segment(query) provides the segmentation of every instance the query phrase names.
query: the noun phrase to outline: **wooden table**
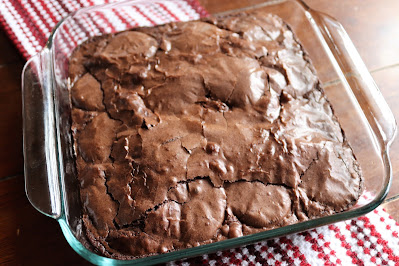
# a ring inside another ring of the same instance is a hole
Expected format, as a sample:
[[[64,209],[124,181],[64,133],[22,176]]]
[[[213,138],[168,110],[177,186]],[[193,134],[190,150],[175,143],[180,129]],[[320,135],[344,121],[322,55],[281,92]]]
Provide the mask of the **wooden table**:
[[[25,63],[4,33],[0,31],[0,110],[1,114],[0,119],[0,265],[8,264],[13,265],[84,265],[88,263],[76,254],[69,246],[64,238],[57,222],[39,213],[28,203],[24,190],[22,144],[21,85],[20,74]],[[398,120],[399,118],[399,0],[339,0],[335,1],[323,0],[304,0],[315,9],[331,15],[343,24]],[[398,222],[399,219],[399,190],[399,137],[391,146],[391,155],[394,172],[394,179],[392,187],[384,207]],[[201,4],[210,12],[218,12],[222,9],[242,7],[262,2],[261,0],[200,0]]]

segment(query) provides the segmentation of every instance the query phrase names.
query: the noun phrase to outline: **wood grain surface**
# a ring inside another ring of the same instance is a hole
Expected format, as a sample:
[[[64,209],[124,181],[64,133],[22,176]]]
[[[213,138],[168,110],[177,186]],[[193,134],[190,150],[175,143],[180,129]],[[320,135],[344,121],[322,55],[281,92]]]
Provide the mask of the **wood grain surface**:
[[[30,205],[25,195],[23,176],[21,96],[20,76],[24,61],[4,33],[0,31],[0,173],[0,265],[89,265],[86,261],[77,255],[68,245],[57,222],[41,214]],[[324,0],[306,0],[307,4],[311,7],[337,18],[344,26],[370,71],[397,119],[399,118],[399,18],[397,14],[399,9],[399,0],[338,0],[334,1]],[[389,195],[390,199],[383,207],[399,222],[399,202],[396,198],[399,193],[399,140],[395,140],[390,151],[393,168],[393,184]],[[260,0],[198,0],[211,13],[229,9],[233,9],[263,2]]]

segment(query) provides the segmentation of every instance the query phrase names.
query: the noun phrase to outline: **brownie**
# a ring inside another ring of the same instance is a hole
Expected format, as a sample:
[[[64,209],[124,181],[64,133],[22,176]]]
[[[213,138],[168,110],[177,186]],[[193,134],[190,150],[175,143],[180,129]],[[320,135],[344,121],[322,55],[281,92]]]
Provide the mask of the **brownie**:
[[[70,58],[70,91],[72,106],[72,128],[77,174],[79,179],[84,233],[93,250],[108,257],[119,259],[129,259],[173,251],[255,233],[344,211],[354,205],[361,194],[362,182],[360,167],[324,94],[311,62],[287,24],[274,15],[257,12],[243,13],[208,18],[198,21],[172,23],[155,27],[138,28],[124,32],[92,38],[78,47]]]

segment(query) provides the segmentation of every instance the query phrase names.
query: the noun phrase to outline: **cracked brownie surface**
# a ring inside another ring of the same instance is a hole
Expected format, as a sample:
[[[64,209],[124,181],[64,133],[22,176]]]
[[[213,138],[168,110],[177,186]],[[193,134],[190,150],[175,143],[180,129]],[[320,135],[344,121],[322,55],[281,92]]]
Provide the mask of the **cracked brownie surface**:
[[[200,21],[174,23],[148,28],[139,28],[129,31],[94,38],[77,47],[69,61],[72,108],[72,129],[83,214],[82,220],[87,238],[96,251],[106,256],[119,259],[127,259],[172,251],[258,232],[346,210],[360,197],[362,180],[359,166],[324,94],[314,70],[307,56],[289,28],[281,19],[273,15],[252,12],[205,19]]]

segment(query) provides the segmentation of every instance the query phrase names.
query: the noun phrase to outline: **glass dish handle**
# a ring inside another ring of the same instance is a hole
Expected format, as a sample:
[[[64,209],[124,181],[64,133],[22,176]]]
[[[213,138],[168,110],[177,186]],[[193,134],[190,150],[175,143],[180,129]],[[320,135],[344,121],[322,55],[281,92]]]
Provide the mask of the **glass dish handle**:
[[[22,75],[23,118],[23,138],[24,160],[25,190],[30,203],[38,210],[44,214],[57,219],[61,213],[61,201],[60,188],[58,174],[56,140],[53,93],[52,88],[50,52],[46,47],[42,52],[31,58],[25,65]]]
[[[353,92],[353,95],[357,101],[374,133],[381,152],[386,152],[396,133],[397,127],[395,119],[393,114],[360,56],[351,40],[341,24],[331,17],[322,13],[312,10],[308,7],[308,17],[316,29],[317,32],[322,35],[321,39],[325,40],[326,50],[330,57],[332,62],[335,63],[334,67],[339,74],[341,80],[348,89]]]

